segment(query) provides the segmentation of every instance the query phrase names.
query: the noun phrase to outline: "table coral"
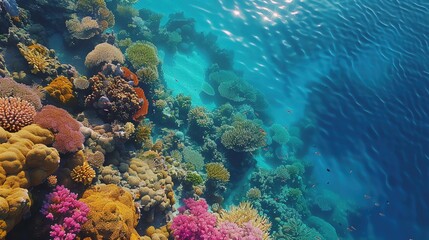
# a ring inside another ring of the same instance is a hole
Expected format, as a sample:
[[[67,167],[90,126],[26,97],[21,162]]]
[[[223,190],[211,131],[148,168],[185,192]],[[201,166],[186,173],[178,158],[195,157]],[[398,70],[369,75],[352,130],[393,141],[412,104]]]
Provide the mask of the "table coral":
[[[80,200],[89,206],[90,210],[87,217],[88,221],[82,225],[82,228],[77,239],[125,239],[136,240],[140,237],[135,228],[138,222],[138,217],[131,193],[130,193],[115,185],[111,184],[107,185],[102,184],[100,185],[96,185],[85,191],[81,199]]]
[[[72,37],[78,39],[89,39],[101,33],[101,29],[97,21],[89,16],[84,17],[80,19],[75,15],[73,15],[71,19],[66,21],[66,26]]]
[[[66,77],[62,76],[59,76],[53,80],[49,85],[44,88],[49,94],[52,97],[59,100],[62,103],[67,103],[69,102],[75,98],[73,94],[73,85],[70,80]]]
[[[28,212],[31,202],[27,188],[41,184],[48,176],[55,172],[59,165],[60,157],[56,149],[46,146],[52,144],[54,140],[54,135],[48,130],[34,124],[25,127],[15,133],[10,133],[0,127],[0,206],[1,211],[0,220],[0,239],[3,239],[7,232],[11,230],[21,219],[24,214]]]
[[[19,98],[13,97],[8,97],[6,98],[0,98],[0,127],[1,127],[8,131],[13,132],[19,131],[22,128],[33,123],[36,112],[35,108],[32,104],[25,100]]]

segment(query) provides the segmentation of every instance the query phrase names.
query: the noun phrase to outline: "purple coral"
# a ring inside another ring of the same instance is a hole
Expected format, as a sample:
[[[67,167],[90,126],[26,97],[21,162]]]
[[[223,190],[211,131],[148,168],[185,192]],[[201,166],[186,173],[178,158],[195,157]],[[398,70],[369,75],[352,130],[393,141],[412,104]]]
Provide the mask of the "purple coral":
[[[73,193],[68,189],[63,186],[57,186],[54,191],[48,194],[44,203],[42,207],[41,212],[48,219],[55,222],[51,227],[50,236],[55,240],[71,240],[75,239],[76,235],[81,230],[81,225],[87,221],[87,215],[89,211],[88,206],[84,203],[77,200],[77,194]]]

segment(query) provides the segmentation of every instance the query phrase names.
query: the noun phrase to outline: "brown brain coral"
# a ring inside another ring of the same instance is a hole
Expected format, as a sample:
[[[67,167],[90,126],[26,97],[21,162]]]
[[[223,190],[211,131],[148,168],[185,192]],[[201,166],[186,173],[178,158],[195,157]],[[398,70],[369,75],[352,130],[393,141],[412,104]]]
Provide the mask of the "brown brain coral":
[[[36,112],[35,108],[32,104],[27,101],[20,98],[14,97],[8,97],[4,98],[0,98],[0,127],[1,127],[10,132],[17,132],[22,128],[33,123]]]

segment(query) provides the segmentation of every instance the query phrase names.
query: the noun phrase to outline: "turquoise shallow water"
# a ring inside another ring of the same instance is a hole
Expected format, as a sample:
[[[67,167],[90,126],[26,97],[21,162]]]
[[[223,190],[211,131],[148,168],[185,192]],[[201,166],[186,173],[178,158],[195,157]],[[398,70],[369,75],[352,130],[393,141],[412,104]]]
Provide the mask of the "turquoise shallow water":
[[[428,195],[425,185],[428,179],[427,150],[427,115],[428,49],[429,4],[425,1],[255,1],[250,2],[234,1],[223,1],[199,3],[188,1],[178,4],[171,2],[148,1],[137,5],[155,9],[165,13],[182,11],[196,19],[198,29],[215,32],[221,45],[234,50],[236,67],[244,72],[246,79],[268,96],[273,115],[277,122],[288,123],[307,115],[316,121],[317,133],[312,143],[323,155],[314,157],[319,169],[316,174],[321,181],[329,181],[331,185],[321,184],[339,193],[346,198],[352,199],[362,207],[359,221],[363,226],[356,232],[356,236],[369,236],[373,239],[424,239],[429,237],[425,229],[429,222],[425,213],[428,208],[426,201]],[[328,176],[325,171],[326,166],[333,169]],[[382,205],[374,208],[374,203]],[[294,110],[290,115],[288,109]]]

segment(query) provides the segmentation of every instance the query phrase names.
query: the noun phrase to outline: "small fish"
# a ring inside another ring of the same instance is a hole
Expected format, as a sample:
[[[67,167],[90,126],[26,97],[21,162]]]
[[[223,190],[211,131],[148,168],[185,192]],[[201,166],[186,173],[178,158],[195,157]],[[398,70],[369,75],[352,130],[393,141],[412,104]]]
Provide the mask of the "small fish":
[[[371,196],[370,196],[366,194],[364,194],[364,198],[367,199],[371,199]]]
[[[374,206],[379,207],[380,205],[377,201],[376,203],[375,201]]]
[[[326,169],[328,173],[329,172],[332,171],[328,168]]]
[[[384,216],[386,215],[384,213],[380,212],[379,211],[379,216],[385,217]]]

